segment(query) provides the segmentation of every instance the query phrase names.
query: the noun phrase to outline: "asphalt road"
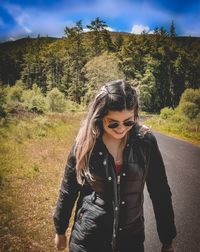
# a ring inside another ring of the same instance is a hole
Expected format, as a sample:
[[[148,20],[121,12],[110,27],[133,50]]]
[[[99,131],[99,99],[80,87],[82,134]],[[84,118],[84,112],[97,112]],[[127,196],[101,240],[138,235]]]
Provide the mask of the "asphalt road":
[[[176,225],[178,234],[174,242],[177,252],[200,252],[200,147],[174,138],[163,135],[159,133],[155,133],[164,161],[169,184],[172,192],[172,199],[174,208]],[[145,201],[144,205],[145,213],[145,231],[146,235],[145,248],[145,252],[160,252],[160,242],[158,238],[154,214],[152,204],[147,191],[145,187]]]

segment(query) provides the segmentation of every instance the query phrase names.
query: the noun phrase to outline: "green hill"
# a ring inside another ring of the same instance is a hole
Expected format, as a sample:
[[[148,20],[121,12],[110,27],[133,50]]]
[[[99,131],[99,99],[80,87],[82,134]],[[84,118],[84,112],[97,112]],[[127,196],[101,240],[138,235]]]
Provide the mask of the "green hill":
[[[196,88],[200,87],[200,37],[185,37],[171,36],[165,31],[161,29],[154,34],[148,34],[136,35],[124,32],[110,32],[106,30],[95,30],[88,32],[82,32],[77,25],[64,31],[67,36],[60,38],[43,37],[33,38],[25,38],[14,41],[5,42],[0,44],[0,84],[3,88],[7,85],[14,85],[17,80],[22,80],[26,88],[31,88],[33,84],[37,84],[42,90],[45,93],[55,87],[65,94],[68,99],[80,103],[85,95],[92,94],[95,89],[103,84],[107,78],[109,80],[114,75],[117,79],[121,76],[128,80],[136,87],[140,90],[143,109],[150,111],[158,111],[165,106],[174,107],[178,104],[181,95],[186,88]],[[104,72],[96,71],[94,65],[88,63],[103,55],[102,60],[97,60]],[[91,78],[95,78],[95,84],[92,84]],[[116,75],[116,63],[119,68]],[[111,60],[109,67],[105,64]],[[92,76],[88,72],[95,72]],[[104,58],[107,57],[108,61]]]

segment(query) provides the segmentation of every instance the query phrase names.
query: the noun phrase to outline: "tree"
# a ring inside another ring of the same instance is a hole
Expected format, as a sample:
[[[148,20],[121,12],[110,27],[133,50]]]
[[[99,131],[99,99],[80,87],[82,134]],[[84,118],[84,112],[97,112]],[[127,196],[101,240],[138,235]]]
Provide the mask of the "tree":
[[[115,49],[117,52],[120,51],[121,48],[124,42],[123,36],[121,34],[117,34],[116,38],[114,42]]]
[[[35,53],[34,51],[28,53],[24,56],[24,60],[23,67],[21,74],[21,78],[27,88],[32,88],[33,83],[37,83],[38,86],[41,87],[42,91],[45,92],[47,91],[46,81],[46,77],[44,72],[43,69],[44,65],[38,53]]]
[[[171,37],[176,37],[176,34],[175,27],[173,19],[170,26],[170,30],[169,35]]]
[[[74,27],[67,27],[65,28],[65,32],[67,36],[67,40],[69,44],[69,46],[67,52],[66,51],[68,69],[69,73],[68,77],[68,81],[72,81],[70,86],[69,84],[68,95],[73,101],[80,103],[80,99],[83,94],[82,92],[84,83],[84,78],[83,74],[82,69],[86,61],[85,56],[85,52],[82,43],[82,37],[83,29],[81,20],[79,21],[78,21]]]
[[[85,65],[84,70],[83,68],[85,74],[86,80],[86,85],[85,90],[86,88],[86,93],[84,97],[83,98],[85,103],[88,103],[91,99],[91,97],[93,97],[94,92],[100,89],[100,87],[104,85],[107,82],[116,79],[124,79],[124,75],[122,71],[119,69],[118,60],[116,56],[112,53],[105,52],[101,55],[93,58]]]
[[[91,21],[90,25],[85,26],[90,30],[92,37],[91,46],[92,50],[94,47],[94,51],[92,52],[92,56],[98,56],[101,52],[101,37],[100,32],[105,31],[105,29],[107,26],[106,22],[102,20],[101,21],[99,17],[95,18],[97,19]]]
[[[108,30],[104,29],[105,30],[102,30],[100,34],[101,36],[101,51],[106,51],[110,52],[114,51],[114,45],[111,38],[110,34]]]
[[[140,103],[143,110],[148,111],[156,111],[158,107],[159,101],[157,96],[156,95],[156,79],[154,74],[154,70],[156,67],[158,63],[157,60],[153,59],[150,55],[147,55],[144,59],[146,63],[144,72],[142,75],[138,75],[138,87],[140,95]]]
[[[60,40],[57,41],[47,46],[42,53],[43,63],[44,61],[44,66],[43,73],[44,71],[46,77],[46,81],[47,91],[49,91],[56,87],[61,91],[65,93],[66,91],[65,87],[62,84],[62,80],[64,73],[64,66],[63,62],[64,56],[64,41]]]

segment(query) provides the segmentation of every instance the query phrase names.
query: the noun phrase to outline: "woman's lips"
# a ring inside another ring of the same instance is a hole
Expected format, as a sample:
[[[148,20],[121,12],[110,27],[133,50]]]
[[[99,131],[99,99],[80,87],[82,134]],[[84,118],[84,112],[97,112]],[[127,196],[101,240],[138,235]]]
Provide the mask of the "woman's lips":
[[[124,134],[125,131],[121,132],[119,132],[113,131],[117,134],[120,135]]]

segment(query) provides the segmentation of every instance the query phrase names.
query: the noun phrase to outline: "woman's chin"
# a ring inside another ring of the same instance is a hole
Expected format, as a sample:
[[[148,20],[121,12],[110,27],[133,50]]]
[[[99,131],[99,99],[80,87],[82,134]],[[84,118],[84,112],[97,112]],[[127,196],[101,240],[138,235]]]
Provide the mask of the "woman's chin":
[[[115,132],[114,131],[113,137],[117,139],[121,139],[125,136],[126,132],[119,133]]]

